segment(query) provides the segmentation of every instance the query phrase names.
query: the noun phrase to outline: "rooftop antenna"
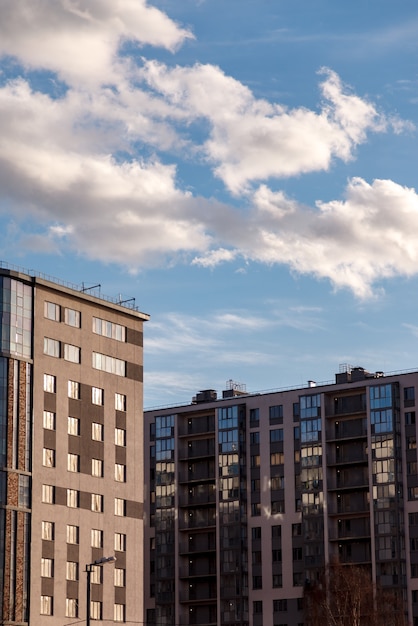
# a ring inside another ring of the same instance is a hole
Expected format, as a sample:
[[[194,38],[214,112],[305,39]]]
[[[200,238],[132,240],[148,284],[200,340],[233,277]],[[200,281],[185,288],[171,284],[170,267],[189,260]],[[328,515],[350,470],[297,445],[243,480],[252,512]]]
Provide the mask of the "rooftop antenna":
[[[101,284],[99,284],[88,287],[86,285],[86,288],[83,281],[81,291],[84,292],[92,290],[98,288],[100,289],[101,288]]]
[[[118,303],[119,305],[124,304],[130,302],[132,302],[132,300],[135,304],[135,297],[131,297],[133,298],[130,298],[123,300],[120,299]]]

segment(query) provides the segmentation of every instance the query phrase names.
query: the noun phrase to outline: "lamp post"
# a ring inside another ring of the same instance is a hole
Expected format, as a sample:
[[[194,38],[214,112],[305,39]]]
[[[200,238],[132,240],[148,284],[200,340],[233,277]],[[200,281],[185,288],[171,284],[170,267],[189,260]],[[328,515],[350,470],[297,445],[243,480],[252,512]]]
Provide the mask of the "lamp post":
[[[91,592],[91,574],[94,566],[102,566],[107,563],[116,561],[116,556],[110,556],[108,557],[102,557],[89,564],[86,564],[86,568],[85,571],[87,575],[86,580],[87,587],[86,588],[86,626],[90,626],[90,616]]]

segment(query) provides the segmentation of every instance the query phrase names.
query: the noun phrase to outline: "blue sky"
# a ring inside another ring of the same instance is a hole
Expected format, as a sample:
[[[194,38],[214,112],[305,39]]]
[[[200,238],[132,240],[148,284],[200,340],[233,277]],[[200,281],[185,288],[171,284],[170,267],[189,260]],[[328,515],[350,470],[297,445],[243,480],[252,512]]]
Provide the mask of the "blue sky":
[[[145,407],[188,401],[197,391],[211,387],[221,392],[228,379],[244,384],[250,392],[331,380],[343,362],[385,372],[418,367],[418,197],[417,193],[418,61],[418,8],[415,1],[357,0],[347,3],[324,0],[161,0],[147,3],[143,0],[3,0],[0,12],[0,260],[80,284],[101,284],[103,294],[135,297],[140,309],[152,315],[145,332]]]

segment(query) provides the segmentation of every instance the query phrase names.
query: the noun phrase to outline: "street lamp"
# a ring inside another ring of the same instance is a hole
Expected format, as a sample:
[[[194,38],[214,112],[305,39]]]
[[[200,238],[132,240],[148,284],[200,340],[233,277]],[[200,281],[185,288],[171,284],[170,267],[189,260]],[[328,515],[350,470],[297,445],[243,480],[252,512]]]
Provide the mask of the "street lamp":
[[[107,563],[116,561],[116,556],[110,556],[108,557],[102,557],[89,564],[86,564],[85,572],[87,573],[87,578],[86,582],[87,586],[86,591],[86,626],[90,626],[90,608],[91,578],[91,574],[94,566],[102,566]]]

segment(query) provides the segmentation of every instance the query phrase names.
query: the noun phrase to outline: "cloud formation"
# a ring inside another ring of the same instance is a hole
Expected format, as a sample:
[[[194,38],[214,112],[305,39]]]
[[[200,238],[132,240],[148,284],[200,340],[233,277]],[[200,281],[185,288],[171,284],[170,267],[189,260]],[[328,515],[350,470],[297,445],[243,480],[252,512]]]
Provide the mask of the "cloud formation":
[[[397,275],[411,275],[416,272],[418,201],[416,193],[389,180],[368,182],[358,177],[348,182],[344,198],[308,207],[269,187],[271,181],[330,169],[336,159],[345,162],[354,158],[356,150],[372,132],[398,132],[408,127],[402,120],[389,120],[373,103],[353,93],[332,70],[323,70],[320,85],[321,101],[316,111],[301,106],[293,109],[255,97],[249,88],[213,65],[172,66],[137,56],[144,44],[163,47],[172,52],[194,35],[143,0],[121,0],[111,3],[100,0],[4,0],[0,25],[0,54],[21,66],[21,78],[4,78],[0,90],[0,209],[21,218],[30,215],[44,225],[45,249],[70,247],[92,258],[121,263],[134,270],[150,264],[188,260],[206,267],[238,260],[285,264],[295,271],[329,279],[337,287],[347,287],[360,297],[370,296],[377,281]],[[231,197],[230,203],[192,193],[193,181],[181,182],[175,163],[180,159],[186,166],[192,163],[221,180]],[[50,73],[65,85],[57,97],[53,90],[34,86],[33,71]],[[42,233],[38,232],[34,244],[39,248]]]

